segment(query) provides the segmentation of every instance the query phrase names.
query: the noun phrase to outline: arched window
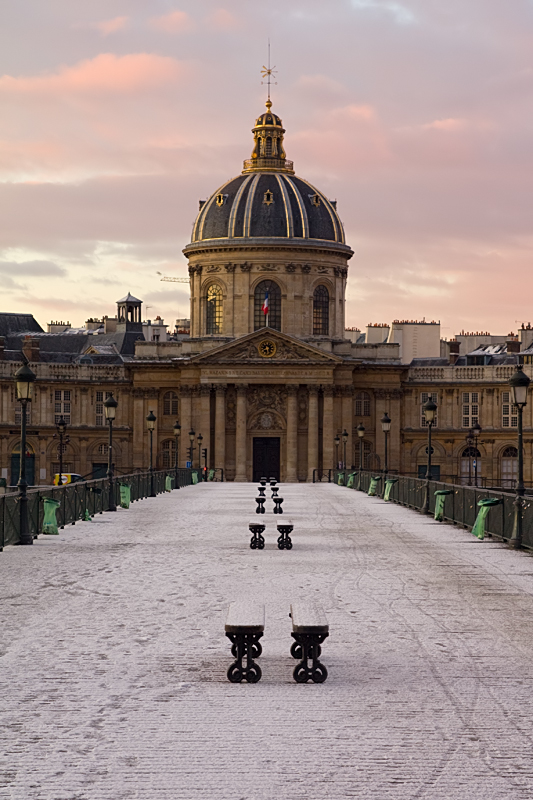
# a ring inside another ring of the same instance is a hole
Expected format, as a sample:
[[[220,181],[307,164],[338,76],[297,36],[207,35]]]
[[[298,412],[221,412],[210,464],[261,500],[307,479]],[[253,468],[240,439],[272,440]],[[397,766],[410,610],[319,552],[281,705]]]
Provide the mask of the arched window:
[[[315,288],[313,296],[313,335],[329,335],[329,291],[324,285],[320,285]]]
[[[255,290],[254,297],[254,330],[258,330],[266,326],[268,317],[268,326],[276,330],[281,331],[281,291],[279,285],[273,281],[270,280],[260,281]],[[267,293],[268,295],[268,314],[265,314],[263,310]]]
[[[174,439],[169,439],[162,442],[163,465],[163,469],[170,469],[174,467],[175,461],[176,444]]]
[[[511,489],[515,487],[518,475],[518,451],[516,447],[510,446],[503,451],[501,458],[501,481],[502,487]]]
[[[267,136],[266,141],[266,153],[265,153],[267,157],[272,156],[272,138]]]
[[[213,284],[208,287],[206,295],[206,334],[222,334],[223,312],[222,289],[218,284]]]
[[[107,456],[109,451],[109,449],[108,444],[103,443],[98,446],[98,454],[101,456]]]
[[[171,391],[164,394],[163,399],[163,414],[176,416],[178,413],[178,395],[174,392]]]
[[[362,416],[370,416],[370,395],[366,392],[360,392],[356,395],[355,402],[355,415],[359,417]]]

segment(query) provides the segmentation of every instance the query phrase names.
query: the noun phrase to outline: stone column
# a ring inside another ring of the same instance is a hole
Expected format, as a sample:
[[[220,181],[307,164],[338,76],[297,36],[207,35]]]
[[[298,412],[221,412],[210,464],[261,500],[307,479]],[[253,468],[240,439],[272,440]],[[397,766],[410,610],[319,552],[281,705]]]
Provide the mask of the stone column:
[[[223,321],[223,333],[227,336],[234,336],[234,297],[235,291],[234,287],[235,265],[228,262],[225,267],[227,273],[226,286],[227,284]]]
[[[326,470],[331,469],[335,466],[333,462],[334,456],[334,406],[333,402],[334,386],[326,386],[323,390],[324,397],[323,408],[323,445],[322,449],[323,455],[323,468]]]
[[[342,429],[348,433],[348,440],[346,446],[346,462],[345,467],[350,468],[353,464],[353,405],[353,386],[346,386],[343,391],[342,400]],[[341,436],[342,459],[344,455],[344,444]]]
[[[141,389],[133,389],[133,465],[134,469],[148,470],[148,463],[145,457],[145,443],[146,435],[145,431],[146,425],[145,420],[144,391]]]
[[[237,387],[236,422],[236,466],[235,481],[247,481],[247,419],[247,386],[242,385]]]
[[[192,417],[191,408],[191,387],[183,385],[180,389],[179,395],[180,399],[181,411],[180,422],[181,426],[180,445],[180,450],[179,461],[180,465],[184,467],[189,457],[188,453],[188,449],[190,445],[189,436],[189,431],[191,428]]]
[[[313,470],[318,468],[319,442],[318,433],[319,435],[318,424],[318,390],[316,386],[309,386],[309,393],[308,428],[308,481],[312,482],[313,478]]]
[[[226,417],[225,400],[226,386],[217,386],[216,391],[215,420],[215,458],[214,463],[215,467],[225,469],[225,448],[226,426]]]
[[[207,448],[208,454],[207,464],[209,465],[210,461],[211,425],[210,409],[211,385],[200,385],[200,398],[199,396],[200,409],[197,436],[200,432],[203,437],[201,448],[197,450],[200,461],[199,466],[204,467],[204,460],[200,451]]]
[[[82,387],[80,391],[80,425],[85,426],[89,425],[88,414],[88,394],[89,390],[88,387]]]
[[[287,463],[286,478],[287,482],[297,482],[297,442],[298,432],[297,427],[298,423],[297,410],[297,387],[289,387],[288,391],[287,406],[287,434],[286,438],[287,446]]]

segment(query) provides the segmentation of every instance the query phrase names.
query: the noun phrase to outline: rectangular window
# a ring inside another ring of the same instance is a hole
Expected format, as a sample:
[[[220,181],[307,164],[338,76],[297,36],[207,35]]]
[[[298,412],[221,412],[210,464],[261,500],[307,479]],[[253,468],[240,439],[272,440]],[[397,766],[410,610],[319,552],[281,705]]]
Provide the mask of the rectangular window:
[[[21,425],[21,405],[17,401],[15,409],[15,425]],[[31,424],[31,418],[32,402],[26,404],[26,418],[27,424]]]
[[[436,392],[426,393],[428,392],[421,392],[421,427],[427,427],[427,424],[423,408],[424,404],[430,399],[438,405],[438,393]],[[438,412],[437,412],[434,420],[433,427],[437,427],[437,418]]]
[[[102,391],[97,391],[95,399],[95,426],[105,426],[105,418],[103,402],[111,395],[111,392],[106,391],[105,393]]]
[[[62,416],[66,424],[71,424],[71,390],[54,390],[54,405],[55,423],[57,424]]]
[[[462,428],[470,428],[479,422],[479,392],[462,392]]]
[[[516,428],[518,425],[518,421],[517,408],[511,402],[510,392],[502,392],[502,427],[507,428]]]

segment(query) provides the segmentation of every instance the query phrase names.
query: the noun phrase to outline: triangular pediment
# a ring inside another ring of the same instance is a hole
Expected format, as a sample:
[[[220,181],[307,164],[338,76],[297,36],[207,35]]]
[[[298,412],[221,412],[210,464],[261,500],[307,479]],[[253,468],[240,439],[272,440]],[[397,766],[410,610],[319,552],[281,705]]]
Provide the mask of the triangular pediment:
[[[269,328],[263,328],[258,331],[246,335],[228,344],[225,344],[191,359],[192,363],[205,364],[251,363],[256,364],[328,364],[332,366],[343,361],[340,357],[327,353],[316,347],[291,336]]]

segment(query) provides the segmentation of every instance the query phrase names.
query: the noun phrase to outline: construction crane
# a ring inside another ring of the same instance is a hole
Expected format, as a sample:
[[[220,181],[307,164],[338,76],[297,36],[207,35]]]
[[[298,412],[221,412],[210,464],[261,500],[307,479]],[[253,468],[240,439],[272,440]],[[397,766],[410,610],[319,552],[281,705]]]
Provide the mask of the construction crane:
[[[190,282],[188,278],[184,278],[172,277],[165,276],[160,278],[160,281],[172,282],[176,282],[188,284]]]

